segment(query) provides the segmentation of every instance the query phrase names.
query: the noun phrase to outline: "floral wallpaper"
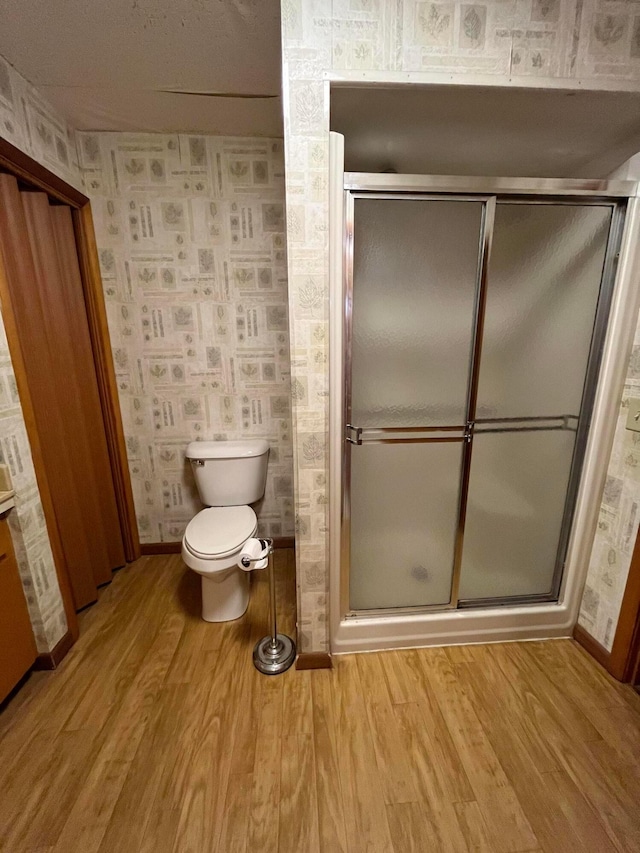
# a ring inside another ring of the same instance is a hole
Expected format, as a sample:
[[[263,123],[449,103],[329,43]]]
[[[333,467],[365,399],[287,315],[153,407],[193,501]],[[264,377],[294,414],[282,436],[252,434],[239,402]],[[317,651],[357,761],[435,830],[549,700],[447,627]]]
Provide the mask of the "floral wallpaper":
[[[39,652],[50,652],[66,632],[67,624],[31,455],[30,448],[4,328],[0,320],[0,460],[9,467],[15,495],[15,507],[9,511],[7,518],[37,646]]]
[[[602,0],[502,0],[490,3],[359,0],[282,0],[283,98],[285,128],[288,266],[296,494],[299,634],[301,652],[328,650],[328,438],[328,153],[329,105],[325,99],[325,72],[412,72],[417,83],[421,73],[465,74],[472,83],[475,77],[491,75],[505,84],[524,77],[535,77],[540,87],[553,78],[566,78],[568,86],[609,79],[640,82],[640,4]],[[615,570],[620,580],[623,574],[620,559]]]
[[[37,90],[0,56],[0,136],[25,152],[78,189],[83,189],[82,178],[78,167],[75,135],[74,131]]]
[[[79,133],[80,163],[92,205],[141,542],[179,541],[188,522],[201,507],[184,450],[193,439],[266,438],[270,451],[266,496],[257,508],[262,535],[285,536],[293,535],[293,494],[284,194],[283,140],[183,135],[112,133]]]
[[[0,460],[8,465],[16,493],[15,506],[7,516],[39,653],[51,651],[66,632],[67,624],[33,465],[29,443],[3,324],[0,316]],[[82,188],[82,179],[78,169],[74,133],[30,84],[0,57],[0,135],[73,185]]]
[[[640,323],[631,355],[619,410],[613,447],[602,497],[596,533],[578,622],[607,650],[611,650],[640,520],[640,433],[626,429],[629,400],[640,397]]]

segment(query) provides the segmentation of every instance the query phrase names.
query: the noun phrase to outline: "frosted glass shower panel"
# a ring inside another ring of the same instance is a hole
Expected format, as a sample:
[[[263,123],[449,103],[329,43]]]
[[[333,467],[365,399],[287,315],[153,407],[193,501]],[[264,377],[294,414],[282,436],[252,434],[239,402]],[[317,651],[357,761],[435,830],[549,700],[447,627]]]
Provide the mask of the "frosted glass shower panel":
[[[492,253],[490,260],[478,395],[477,418],[532,418],[579,414],[593,327],[612,214],[611,206],[584,206],[565,204],[503,203],[497,204]]]
[[[475,434],[467,507],[460,589],[460,600],[546,595],[551,593],[574,445],[575,432],[568,430]]]
[[[465,423],[466,399],[473,331],[475,296],[483,202],[423,199],[357,198],[354,202],[354,251],[353,266],[351,423],[361,427],[460,425]]]
[[[486,303],[460,585],[460,600],[555,595],[554,583],[567,501],[573,502],[569,484],[612,215],[612,206],[550,203],[501,203],[497,204],[492,252],[489,263]]]
[[[412,444],[364,444],[351,449],[351,536],[350,607],[356,610],[448,604],[450,600],[458,511],[460,472],[463,442]]]

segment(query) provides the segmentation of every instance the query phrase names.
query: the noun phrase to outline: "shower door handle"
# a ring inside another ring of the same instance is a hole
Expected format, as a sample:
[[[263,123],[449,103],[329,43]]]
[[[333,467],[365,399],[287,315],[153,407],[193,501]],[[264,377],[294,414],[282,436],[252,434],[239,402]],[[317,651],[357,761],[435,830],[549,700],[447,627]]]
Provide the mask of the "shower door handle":
[[[470,423],[465,426],[450,425],[438,426],[394,427],[357,427],[347,423],[345,430],[345,441],[350,444],[358,446],[365,444],[402,444],[456,442],[470,440]]]

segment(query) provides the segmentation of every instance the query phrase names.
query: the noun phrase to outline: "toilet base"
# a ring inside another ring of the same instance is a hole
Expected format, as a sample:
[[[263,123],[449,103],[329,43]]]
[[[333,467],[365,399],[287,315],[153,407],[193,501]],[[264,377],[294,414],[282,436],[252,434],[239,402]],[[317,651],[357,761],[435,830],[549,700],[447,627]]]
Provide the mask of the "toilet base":
[[[215,572],[208,576],[202,575],[202,618],[209,622],[225,622],[240,618],[245,612],[248,606],[250,590],[249,583],[249,574],[235,567],[224,571]]]

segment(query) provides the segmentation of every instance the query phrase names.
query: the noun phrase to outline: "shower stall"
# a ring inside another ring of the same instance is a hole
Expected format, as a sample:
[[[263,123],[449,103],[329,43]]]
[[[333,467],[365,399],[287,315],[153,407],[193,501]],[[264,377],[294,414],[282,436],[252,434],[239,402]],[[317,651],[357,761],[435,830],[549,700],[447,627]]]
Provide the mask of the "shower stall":
[[[339,320],[340,369],[334,367],[334,405],[333,469],[340,482],[333,535],[340,568],[333,575],[334,634],[360,638],[344,649],[454,642],[467,630],[466,642],[484,638],[481,625],[492,625],[496,636],[527,635],[527,612],[540,627],[542,614],[562,603],[567,561],[611,309],[628,203],[636,184],[621,182],[510,179],[344,173],[341,191],[342,266],[332,322]]]

